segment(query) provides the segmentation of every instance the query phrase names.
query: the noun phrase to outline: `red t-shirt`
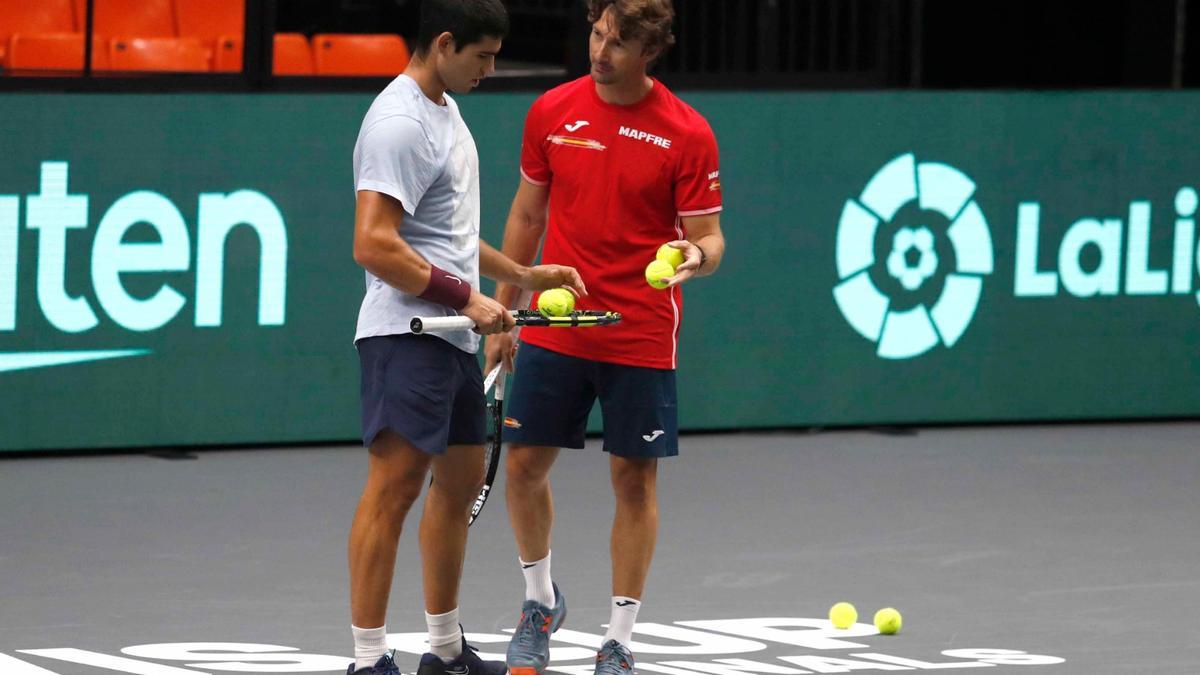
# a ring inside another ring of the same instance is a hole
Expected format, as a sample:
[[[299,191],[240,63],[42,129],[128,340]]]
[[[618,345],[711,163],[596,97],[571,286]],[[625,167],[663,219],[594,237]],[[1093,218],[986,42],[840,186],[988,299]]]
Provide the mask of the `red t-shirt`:
[[[616,326],[583,329],[525,328],[521,340],[564,354],[604,362],[664,369],[676,368],[677,338],[682,317],[682,295],[679,287],[658,291],[645,282],[644,270],[664,242],[687,238],[680,218],[720,212],[722,205],[717,143],[706,119],[656,81],[647,96],[633,106],[612,105],[601,100],[589,75],[550,90],[535,101],[526,118],[521,165],[524,180],[549,187],[549,217],[541,262],[577,267],[590,293],[579,301],[577,308],[621,311],[624,320]]]

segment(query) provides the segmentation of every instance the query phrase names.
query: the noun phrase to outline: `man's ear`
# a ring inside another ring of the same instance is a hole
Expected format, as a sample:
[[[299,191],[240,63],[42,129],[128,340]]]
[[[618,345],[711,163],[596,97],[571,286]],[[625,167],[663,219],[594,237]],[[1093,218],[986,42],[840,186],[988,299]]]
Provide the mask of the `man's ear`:
[[[454,46],[454,38],[451,32],[444,32],[436,38],[434,43],[438,50],[444,53],[447,50],[453,50]]]

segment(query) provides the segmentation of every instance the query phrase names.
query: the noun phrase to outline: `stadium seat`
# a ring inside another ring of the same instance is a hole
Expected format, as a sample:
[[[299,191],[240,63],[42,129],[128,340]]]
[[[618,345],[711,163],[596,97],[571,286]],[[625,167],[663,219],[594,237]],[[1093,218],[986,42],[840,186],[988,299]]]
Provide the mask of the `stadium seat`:
[[[174,0],[176,24],[176,34],[181,37],[192,37],[199,38],[213,45],[224,36],[241,36],[244,32],[245,0]]]
[[[110,42],[109,56],[111,70],[119,71],[206,72],[210,70],[211,53],[208,47],[198,38],[138,38],[115,38]]]
[[[343,34],[319,34],[312,37],[312,46],[316,75],[352,76],[397,75],[403,71],[411,56],[406,44],[400,36],[391,34],[356,35]]]
[[[41,33],[69,33],[76,30],[71,0],[39,0],[35,2],[28,0],[0,0],[0,64],[7,64],[6,54],[11,34],[19,33],[26,35]]]
[[[273,70],[274,75],[308,76],[313,74],[312,56],[307,38],[303,34],[287,33],[279,33],[274,36],[274,47]],[[241,35],[218,38],[215,57],[214,70],[221,72],[238,72],[242,69],[244,47]]]
[[[176,25],[172,0],[95,0],[94,11],[94,31],[99,34],[144,37],[177,37]],[[86,9],[86,0],[76,0],[77,24],[80,31],[85,31]]]
[[[308,40],[303,34],[289,33],[275,34],[273,72],[277,75],[308,76],[314,74],[313,54]]]
[[[43,33],[30,35],[18,34],[11,36],[9,44],[7,67],[13,70],[46,71],[82,71],[85,48],[84,37],[81,33]],[[107,69],[108,64],[107,41],[97,37],[93,46],[93,59],[94,69],[100,70]]]
[[[236,36],[221,36],[216,41],[214,51],[213,70],[217,72],[239,72],[242,68],[244,47],[242,35]]]

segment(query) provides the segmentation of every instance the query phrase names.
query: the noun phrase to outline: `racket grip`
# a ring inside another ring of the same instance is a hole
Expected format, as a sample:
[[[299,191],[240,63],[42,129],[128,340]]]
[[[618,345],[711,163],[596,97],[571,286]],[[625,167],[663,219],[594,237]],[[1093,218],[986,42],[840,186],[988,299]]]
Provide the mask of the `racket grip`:
[[[467,316],[453,316],[449,317],[414,317],[410,323],[410,329],[413,334],[420,334],[470,330],[475,327],[474,321]]]

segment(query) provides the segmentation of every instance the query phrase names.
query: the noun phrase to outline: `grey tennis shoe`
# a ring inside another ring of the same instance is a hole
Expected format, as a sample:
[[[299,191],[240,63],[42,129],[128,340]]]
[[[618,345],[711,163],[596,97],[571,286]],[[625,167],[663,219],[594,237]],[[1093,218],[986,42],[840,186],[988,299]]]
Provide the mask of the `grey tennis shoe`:
[[[546,669],[549,659],[549,639],[551,634],[558,629],[566,618],[567,610],[565,599],[556,584],[552,584],[555,598],[555,608],[549,608],[532,600],[526,600],[522,607],[521,616],[507,650],[506,661],[509,675],[541,675]]]
[[[630,650],[616,640],[611,639],[603,644],[596,657],[595,675],[631,675],[634,669],[635,661]]]

